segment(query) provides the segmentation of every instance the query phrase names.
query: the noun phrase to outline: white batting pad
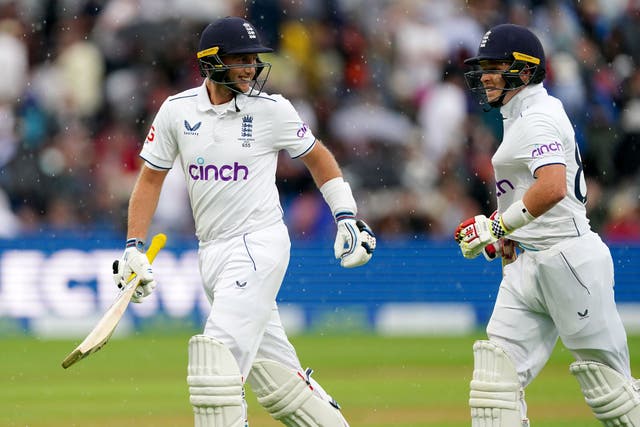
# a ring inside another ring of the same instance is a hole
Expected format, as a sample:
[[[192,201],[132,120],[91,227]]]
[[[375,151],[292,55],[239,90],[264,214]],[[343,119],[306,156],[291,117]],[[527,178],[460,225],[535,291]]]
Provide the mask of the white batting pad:
[[[249,375],[248,381],[257,397],[258,402],[270,413],[273,418],[280,421],[288,427],[348,427],[348,424],[338,409],[314,392],[306,376],[272,360],[255,360]]]
[[[520,383],[515,367],[506,353],[490,341],[483,340],[474,342],[474,365],[473,378],[470,385],[470,395],[469,404],[471,409],[472,427],[524,427],[529,425],[528,421],[521,412],[524,405],[524,391]]]
[[[601,363],[592,361],[579,361],[570,364],[570,371],[578,380],[586,402],[591,408],[596,418],[600,420],[606,427],[640,427],[640,395],[638,389],[638,385],[635,380],[626,378],[620,373]]]
[[[195,427],[246,427],[246,410],[244,398],[242,377],[234,357],[226,347],[215,339],[202,335],[195,335],[189,341],[189,357],[187,382],[189,386],[190,400],[193,407],[195,420]]]

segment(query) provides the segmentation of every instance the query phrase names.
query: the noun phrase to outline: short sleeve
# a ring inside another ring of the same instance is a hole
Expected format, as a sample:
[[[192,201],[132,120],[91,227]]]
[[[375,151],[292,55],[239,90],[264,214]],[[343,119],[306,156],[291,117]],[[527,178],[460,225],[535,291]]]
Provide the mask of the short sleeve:
[[[316,139],[308,125],[302,120],[290,101],[279,95],[272,96],[277,101],[274,105],[273,113],[275,138],[275,148],[279,150],[286,150],[292,158],[300,157],[309,152],[314,145]]]
[[[524,131],[523,139],[526,143],[529,170],[534,174],[536,170],[543,166],[551,164],[561,164],[566,165],[565,148],[563,145],[564,138],[553,118],[549,115],[541,112],[536,112],[525,116],[527,125]]]
[[[174,131],[173,121],[171,117],[168,101],[165,101],[156,115],[145,140],[140,156],[143,159],[151,166],[157,169],[171,169],[178,152],[178,147]]]

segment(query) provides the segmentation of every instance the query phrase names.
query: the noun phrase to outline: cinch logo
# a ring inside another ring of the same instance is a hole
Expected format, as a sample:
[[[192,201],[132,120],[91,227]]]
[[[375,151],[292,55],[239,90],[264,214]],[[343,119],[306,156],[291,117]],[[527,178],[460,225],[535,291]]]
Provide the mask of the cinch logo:
[[[307,132],[308,131],[308,127],[306,123],[303,123],[301,128],[299,128],[296,134],[298,138],[303,138]]]
[[[499,181],[496,184],[496,196],[499,197],[504,194],[508,191],[508,186],[512,190],[516,189],[515,188],[513,184],[508,180],[504,179]]]
[[[209,164],[205,166],[203,157],[198,157],[196,160],[196,164],[190,164],[188,167],[188,172],[192,179],[197,181],[199,180],[206,181],[211,180],[232,181],[247,180],[249,172],[248,167],[235,162],[231,165],[226,165],[218,166]]]
[[[532,158],[540,157],[541,156],[549,152],[555,152],[562,151],[563,149],[562,144],[558,142],[552,142],[554,143],[540,145],[533,150],[531,154]]]
[[[201,127],[201,122],[199,122],[192,126],[190,124],[187,120],[184,120],[184,126],[186,130],[184,133],[186,135],[198,135],[198,134],[197,130]]]

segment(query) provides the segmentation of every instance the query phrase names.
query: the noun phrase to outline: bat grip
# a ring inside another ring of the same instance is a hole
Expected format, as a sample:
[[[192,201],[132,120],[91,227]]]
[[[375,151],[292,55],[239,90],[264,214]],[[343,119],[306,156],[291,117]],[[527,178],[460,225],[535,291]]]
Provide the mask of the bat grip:
[[[166,235],[162,233],[158,233],[153,237],[150,245],[147,251],[146,250],[146,255],[150,263],[152,263],[159,252],[165,245],[167,239]],[[127,283],[131,282],[135,277],[135,273],[133,273],[128,277]]]

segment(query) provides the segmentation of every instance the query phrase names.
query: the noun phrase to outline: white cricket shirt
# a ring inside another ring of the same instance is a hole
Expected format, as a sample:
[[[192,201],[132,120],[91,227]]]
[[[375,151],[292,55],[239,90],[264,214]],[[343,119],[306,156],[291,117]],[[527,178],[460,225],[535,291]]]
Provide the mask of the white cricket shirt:
[[[499,110],[503,116],[504,130],[503,139],[492,160],[496,181],[496,192],[499,212],[503,212],[514,202],[521,199],[535,180],[534,173],[540,167],[552,164],[566,164],[566,174],[567,196],[548,211],[527,225],[514,231],[508,238],[520,242],[525,249],[545,249],[567,238],[582,235],[590,229],[584,204],[586,200],[586,183],[572,125],[569,120],[560,101],[549,95],[541,83],[526,87]]]
[[[270,95],[262,92],[259,97],[239,95],[227,104],[211,105],[204,82],[200,87],[190,89],[166,99],[155,118],[140,154],[151,168],[169,170],[177,157],[183,167],[195,222],[196,234],[200,241],[231,237],[260,229],[282,221],[283,214],[275,181],[278,152],[284,149],[294,158],[304,155],[315,145],[315,138],[308,126],[302,121],[290,102],[280,95]]]

